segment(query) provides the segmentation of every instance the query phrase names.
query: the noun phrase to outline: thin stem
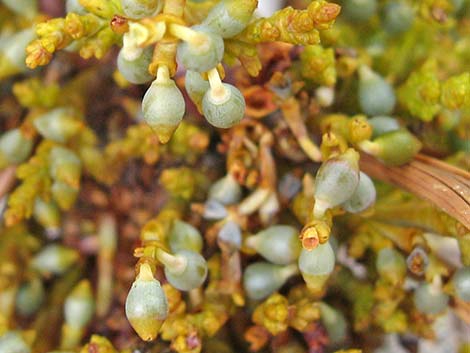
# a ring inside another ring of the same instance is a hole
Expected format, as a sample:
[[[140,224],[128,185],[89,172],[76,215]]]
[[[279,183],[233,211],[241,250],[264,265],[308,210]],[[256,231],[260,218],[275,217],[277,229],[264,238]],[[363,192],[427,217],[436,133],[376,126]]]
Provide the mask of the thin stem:
[[[358,144],[358,147],[363,151],[374,156],[378,155],[380,148],[380,146],[376,143],[372,141],[368,140],[364,140]]]
[[[259,235],[254,235],[247,238],[246,238],[245,242],[245,246],[246,246],[252,249],[257,250],[260,240],[261,239]]]
[[[286,266],[280,270],[280,273],[283,279],[287,280],[291,277],[299,273],[299,269],[297,264],[295,263]]]
[[[155,82],[160,84],[164,84],[169,82],[170,78],[169,70],[167,66],[165,65],[159,65],[157,71],[157,76]]]
[[[150,281],[154,280],[154,276],[151,269],[150,265],[146,263],[142,263],[140,266],[139,273],[137,277],[138,280],[146,281]]]
[[[217,68],[214,68],[207,72],[210,86],[210,91],[212,98],[216,100],[217,101],[224,101],[227,97],[227,95],[229,92],[224,86],[221,79],[219,74]]]
[[[160,248],[158,248],[156,254],[158,260],[171,272],[175,274],[179,274],[183,272],[186,269],[187,263],[186,259],[182,257],[176,256],[166,252]]]
[[[198,47],[203,45],[207,40],[206,35],[200,33],[186,26],[178,24],[173,23],[169,25],[169,32],[174,36],[190,44]]]

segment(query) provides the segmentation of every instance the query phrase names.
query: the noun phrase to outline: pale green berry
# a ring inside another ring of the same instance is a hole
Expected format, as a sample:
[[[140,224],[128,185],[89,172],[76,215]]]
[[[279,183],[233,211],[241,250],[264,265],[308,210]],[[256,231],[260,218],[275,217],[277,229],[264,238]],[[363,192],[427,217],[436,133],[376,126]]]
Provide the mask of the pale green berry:
[[[78,283],[67,297],[64,304],[64,312],[65,322],[71,327],[78,329],[85,328],[90,322],[94,314],[94,300],[90,282],[87,280],[83,280]]]
[[[29,17],[29,18],[33,17],[37,14],[38,10],[38,1],[36,0],[2,0],[2,3],[17,14],[22,16]]]
[[[16,305],[16,310],[20,315],[27,316],[34,314],[40,307],[44,300],[45,296],[45,291],[44,286],[40,278],[34,277],[28,281],[23,283],[19,288],[17,293],[15,307]]]
[[[45,275],[52,274],[59,275],[65,272],[77,261],[79,257],[78,253],[74,250],[70,248],[65,247],[61,245],[53,244],[44,246],[41,251],[33,257],[31,264],[37,270],[41,273]]]
[[[265,262],[259,262],[248,265],[246,268],[243,275],[243,283],[246,294],[251,300],[262,300],[281,288],[290,277],[298,272],[297,265],[293,264],[286,266],[278,265]]]
[[[376,198],[376,190],[373,181],[364,173],[360,171],[359,183],[356,189],[352,195],[348,200],[341,204],[342,208],[351,213],[358,213],[363,211],[367,209],[372,206],[375,202]]]
[[[377,0],[343,0],[341,8],[341,14],[345,16],[348,19],[354,22],[363,22],[368,21],[371,17],[375,15],[378,7]]]
[[[299,233],[297,229],[288,225],[274,225],[246,239],[246,245],[254,249],[267,260],[275,264],[284,265],[295,262],[299,256],[301,248],[301,243],[299,240]]]
[[[64,182],[60,181],[55,181],[52,185],[51,190],[52,196],[54,200],[57,204],[62,210],[69,210],[74,204],[77,198],[79,190],[77,187],[73,187]]]
[[[197,25],[190,28],[203,36],[204,42],[197,45],[193,43],[185,41],[180,42],[177,49],[177,57],[186,69],[198,72],[205,72],[217,66],[222,60],[224,52],[224,43],[222,37],[212,31],[208,27],[201,25]]]
[[[372,134],[372,138],[375,138],[388,132],[394,131],[400,129],[400,125],[396,119],[388,116],[377,116],[368,120],[368,123],[372,126],[373,132]]]
[[[150,74],[148,70],[149,64],[151,63],[153,54],[153,47],[145,47],[142,52],[141,55],[134,60],[128,60],[125,56],[123,49],[121,49],[117,58],[117,66],[119,71],[124,77],[128,81],[135,84],[142,84],[150,81],[153,79],[153,75]]]
[[[455,291],[457,297],[466,302],[470,302],[470,266],[466,266],[461,268],[456,271],[452,279]]]
[[[407,270],[407,266],[406,261],[403,255],[399,252],[392,248],[383,248],[378,254],[376,262],[376,267],[379,274],[382,278],[389,282],[393,285],[396,285],[403,281],[406,275]]]
[[[42,198],[36,197],[34,204],[33,213],[34,219],[41,225],[48,230],[58,231],[60,227],[60,222],[61,218],[60,211],[57,205],[54,201],[45,202]]]
[[[320,301],[319,308],[320,306],[321,319],[322,323],[325,327],[328,333],[329,343],[334,345],[343,343],[347,337],[347,322],[344,314],[340,311]]]
[[[124,14],[129,17],[135,19],[140,19],[146,17],[154,16],[162,10],[164,2],[163,0],[121,0],[121,3]]]
[[[81,162],[79,158],[76,153],[69,149],[64,147],[57,146],[51,149],[49,157],[50,169],[50,174],[53,179],[57,181],[61,181],[69,185],[73,186],[78,185],[80,179],[81,171]]]
[[[7,331],[0,336],[0,353],[30,353],[31,349],[24,339],[18,331]]]
[[[169,311],[167,299],[159,281],[154,278],[149,266],[145,264],[140,267],[140,272],[133,284],[126,299],[125,308],[126,315],[131,325],[140,337],[145,341],[149,341],[154,340],[157,336],[160,328],[167,316]]]
[[[393,166],[402,165],[409,162],[419,151],[422,145],[420,141],[406,129],[400,129],[382,135],[373,140],[373,144],[375,145],[376,152],[371,153],[384,163],[384,164]]]
[[[27,69],[25,62],[26,58],[26,48],[36,37],[35,31],[31,28],[29,28],[10,35],[4,36],[0,36],[0,58],[2,63],[2,67],[0,67],[0,79],[15,74],[26,71]]]
[[[396,101],[395,93],[392,86],[382,77],[366,66],[362,66],[359,71],[360,80],[359,81],[359,103],[361,108],[364,113],[371,116],[380,115],[388,115],[393,111]]]
[[[209,82],[203,79],[200,73],[192,70],[187,70],[185,77],[185,88],[190,98],[200,111],[202,111],[202,101],[205,94],[210,87]]]
[[[334,269],[335,263],[335,254],[329,242],[322,244],[320,244],[311,251],[302,248],[298,262],[298,265],[303,278],[307,285],[307,287],[313,291],[318,292],[322,291],[327,280]]]
[[[233,176],[229,173],[222,178],[216,181],[210,188],[208,194],[208,199],[217,201],[224,205],[228,205],[236,203],[240,201],[242,196],[242,189],[240,185]]]
[[[331,158],[324,162],[319,169],[315,178],[315,189],[314,194],[315,198],[314,213],[319,218],[323,216],[325,210],[339,205],[351,198],[359,184],[359,170],[358,163],[359,155],[354,149],[348,149],[344,154]]]
[[[415,290],[414,295],[414,302],[417,309],[421,312],[425,314],[431,315],[435,315],[439,314],[443,312],[447,309],[449,300],[449,296],[443,292],[442,292],[441,288],[437,288],[432,284],[427,283],[423,283]]]
[[[252,0],[246,0],[242,1],[234,0],[222,0],[215,6],[211,10],[203,22],[203,24],[207,26],[224,38],[230,38],[242,32],[252,18],[252,15],[257,6],[258,1]]]
[[[407,1],[402,0],[398,0],[389,2],[384,6],[382,20],[384,29],[389,33],[394,35],[403,33],[409,30],[413,23],[415,15],[413,9]]]
[[[16,128],[8,131],[1,135],[0,140],[0,169],[1,169],[11,164],[18,164],[24,162],[29,156],[31,152],[33,145],[33,141],[25,136],[21,131],[22,130]]]
[[[36,118],[33,122],[34,125],[40,134],[45,138],[60,143],[66,143],[70,138],[78,133],[84,124],[75,117],[72,110],[67,108],[56,108]]]
[[[184,265],[176,267],[165,265],[165,275],[169,283],[174,287],[180,290],[187,291],[200,287],[206,279],[208,270],[206,260],[198,253],[188,250],[180,250],[173,255]]]
[[[67,13],[72,13],[70,12],[76,13],[82,15],[86,14],[86,12],[85,8],[81,5],[79,0],[66,0],[65,6],[66,12]]]
[[[161,143],[167,143],[183,118],[185,111],[185,102],[182,94],[172,79],[166,79],[160,80],[158,79],[154,81],[145,94],[142,103],[142,108],[144,119],[149,126],[153,128]]]
[[[175,220],[171,229],[170,233],[168,237],[168,243],[172,252],[177,252],[180,250],[190,250],[199,253],[202,251],[203,244],[203,240],[201,235],[199,231],[194,227],[190,224],[179,220]]]
[[[245,111],[245,101],[243,96],[237,88],[229,84],[223,83],[223,92],[216,92],[212,89],[209,89],[203,97],[202,105],[203,113],[208,122],[212,125],[219,128],[229,128],[239,123],[243,118]]]

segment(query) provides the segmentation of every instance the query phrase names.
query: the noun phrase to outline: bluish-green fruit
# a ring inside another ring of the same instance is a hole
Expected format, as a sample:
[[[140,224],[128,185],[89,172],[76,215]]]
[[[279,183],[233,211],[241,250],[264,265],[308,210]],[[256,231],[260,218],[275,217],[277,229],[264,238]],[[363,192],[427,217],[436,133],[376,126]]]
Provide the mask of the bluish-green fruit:
[[[383,115],[388,115],[393,111],[396,101],[395,93],[392,86],[382,77],[365,66],[362,66],[359,71],[360,80],[359,81],[359,103],[361,108],[364,113],[370,116]]]
[[[414,295],[414,301],[417,309],[421,312],[430,315],[436,315],[441,313],[447,309],[449,300],[449,296],[443,292],[441,288],[437,288],[433,285],[428,283],[423,283],[415,290]]]
[[[199,253],[202,251],[203,244],[203,240],[201,235],[199,231],[194,227],[190,224],[179,220],[175,220],[171,229],[170,233],[168,237],[168,243],[172,252],[177,252],[181,250],[190,250]]]
[[[121,3],[124,14],[129,17],[135,19],[141,19],[141,18],[153,16],[159,13],[163,7],[164,1],[162,0],[121,0]]]
[[[148,82],[152,80],[153,76],[149,73],[148,68],[151,62],[153,54],[153,47],[145,47],[140,56],[134,60],[130,60],[126,59],[122,49],[121,49],[117,58],[117,66],[119,71],[124,77],[128,81],[135,84],[140,84]]]
[[[246,239],[246,245],[247,245],[255,250],[267,260],[275,264],[284,265],[295,262],[299,256],[301,248],[301,243],[299,240],[299,233],[297,229],[288,225],[274,225]]]
[[[359,174],[359,183],[357,187],[352,195],[348,200],[341,204],[342,208],[351,213],[358,213],[363,211],[370,207],[375,203],[376,197],[376,190],[373,182],[365,173],[361,172]]]
[[[455,291],[456,296],[462,300],[470,303],[470,266],[466,266],[457,270],[454,275],[452,279]]]
[[[246,294],[251,300],[262,300],[281,288],[284,284],[292,275],[296,274],[298,270],[296,264],[285,266],[273,264],[266,262],[259,262],[248,265],[246,268],[243,275],[243,283]]]
[[[384,6],[382,20],[384,29],[389,33],[393,35],[400,34],[405,32],[409,30],[413,23],[415,15],[413,9],[407,1],[399,0],[389,2]]]
[[[142,103],[142,108],[145,122],[157,133],[160,142],[167,143],[183,118],[185,111],[185,106],[184,97],[172,79],[160,80],[157,78],[148,89],[144,96]]]
[[[373,131],[372,136],[372,138],[375,138],[388,132],[394,131],[400,129],[400,125],[396,119],[388,116],[378,116],[368,119],[368,123],[372,126]]]
[[[165,265],[165,275],[169,283],[174,287],[180,290],[187,291],[200,287],[206,279],[208,270],[206,261],[200,254],[189,250],[180,250],[173,255],[183,261],[185,265],[180,268],[176,268],[171,266]]]
[[[186,69],[198,72],[205,72],[217,66],[222,60],[224,52],[224,43],[222,37],[218,34],[214,33],[210,28],[202,25],[197,25],[190,28],[200,34],[204,39],[199,43],[195,43],[184,41],[180,42],[177,49],[177,59],[183,64]]]
[[[209,89],[203,97],[202,106],[203,112],[205,117],[210,124],[219,128],[229,128],[239,123],[243,118],[245,111],[245,101],[243,96],[237,88],[229,84],[223,83],[224,91],[222,92],[213,92],[213,89]]]

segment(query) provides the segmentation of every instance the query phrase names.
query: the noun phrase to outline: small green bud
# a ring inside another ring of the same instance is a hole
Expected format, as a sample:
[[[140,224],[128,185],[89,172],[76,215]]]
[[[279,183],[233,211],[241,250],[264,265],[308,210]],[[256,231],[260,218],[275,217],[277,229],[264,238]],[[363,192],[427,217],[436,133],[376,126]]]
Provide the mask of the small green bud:
[[[215,182],[210,188],[208,194],[208,199],[212,200],[216,200],[224,205],[234,204],[240,201],[242,196],[242,189],[240,185],[232,175],[229,172],[227,175],[220,179]]]
[[[242,1],[234,0],[222,0],[215,6],[210,11],[203,23],[205,25],[224,38],[230,38],[242,32],[252,18],[253,13],[257,7],[259,1],[255,0],[246,0]]]
[[[432,284],[427,283],[423,283],[415,290],[414,295],[414,301],[417,309],[421,312],[430,315],[436,315],[442,313],[448,307],[449,297],[447,294],[443,293],[441,288]]]
[[[273,263],[281,265],[286,265],[296,261],[299,256],[301,248],[301,243],[299,240],[299,233],[297,229],[291,226],[285,225],[274,225],[250,237],[246,241],[246,245],[254,249],[267,260]]]
[[[304,280],[306,283],[308,288],[315,292],[320,292],[323,290],[324,286],[330,275],[333,272],[335,264],[335,254],[329,242],[322,244],[320,244],[312,250],[302,249],[300,255],[298,263],[300,271]]]
[[[179,220],[175,220],[171,229],[170,233],[168,237],[168,241],[170,248],[172,252],[177,252],[180,250],[190,250],[199,253],[202,251],[203,244],[203,240],[201,235],[199,231],[194,227],[190,224]]]
[[[373,131],[372,136],[372,138],[375,138],[388,132],[395,131],[400,129],[400,125],[396,119],[391,117],[385,116],[377,116],[368,120],[368,122],[372,127]]]
[[[359,145],[364,151],[373,155],[382,161],[385,165],[396,166],[405,164],[412,160],[414,156],[418,153],[422,145],[420,141],[413,135],[405,129],[392,131],[378,137],[371,142],[369,141],[364,141]]]
[[[67,210],[71,208],[75,202],[78,195],[79,189],[71,186],[63,182],[59,181],[55,181],[52,185],[51,190],[52,196],[54,200],[57,204],[62,210]]]
[[[174,254],[174,258],[180,263],[176,265],[164,261],[165,269],[165,275],[169,283],[176,288],[183,291],[188,291],[200,287],[204,282],[207,276],[208,269],[207,267],[207,263],[203,257],[198,253],[188,250],[180,250]]]
[[[214,32],[209,28],[203,25],[197,25],[190,28],[204,38],[203,42],[196,44],[191,42],[183,41],[180,42],[177,49],[177,59],[183,64],[186,69],[198,72],[205,72],[217,66],[217,64],[221,62],[224,52],[224,43],[222,37]]]
[[[145,122],[155,131],[161,143],[167,143],[183,118],[185,111],[185,102],[182,94],[172,79],[159,78],[157,77],[145,94],[142,103],[142,108]]]
[[[378,254],[376,262],[376,267],[378,272],[380,276],[389,282],[393,285],[397,285],[403,281],[406,275],[407,270],[407,266],[406,261],[403,255],[394,249],[390,248],[383,248]]]
[[[35,31],[29,28],[7,36],[0,37],[0,79],[22,72],[26,71],[27,69],[25,62],[26,58],[26,48],[30,42],[34,40],[36,36]]]
[[[365,114],[372,116],[390,114],[394,108],[396,100],[395,94],[392,86],[382,77],[366,66],[362,66],[359,71],[359,103],[362,110]]]
[[[324,303],[320,301],[319,308],[320,306],[321,319],[322,323],[325,327],[328,333],[329,343],[333,345],[343,343],[347,337],[347,322],[345,317],[343,313]]]
[[[351,198],[359,183],[359,169],[358,165],[359,155],[356,151],[350,148],[344,153],[338,156],[329,159],[323,163],[317,173],[315,180],[315,190],[314,194],[315,198],[314,213],[315,217],[321,218],[327,209],[337,206]]]
[[[71,265],[77,261],[79,257],[78,253],[74,250],[60,245],[54,244],[49,244],[42,248],[40,252],[33,257],[32,262],[32,266],[36,269],[41,273],[45,275],[52,274],[58,275],[62,274],[69,269]]]
[[[376,0],[344,0],[341,5],[341,14],[351,21],[356,22],[363,22],[367,21],[376,14],[378,5]]]
[[[60,226],[61,216],[60,211],[58,207],[54,201],[46,202],[40,197],[36,197],[34,204],[33,213],[35,220],[47,230],[57,234],[60,230]]]
[[[80,180],[81,170],[81,162],[79,158],[72,150],[62,147],[55,147],[51,149],[49,157],[50,169],[50,174],[52,178],[56,181],[60,181],[65,183],[71,186],[78,186]]]
[[[161,326],[168,315],[168,304],[166,296],[161,286],[159,281],[154,278],[151,270],[149,264],[144,264],[140,266],[140,271],[129,292],[126,301],[125,307],[126,315],[131,325],[140,337],[145,341],[149,341],[154,340],[157,336]]]
[[[94,300],[90,282],[87,280],[83,280],[78,283],[67,297],[64,304],[64,310],[65,322],[70,326],[78,329],[85,328],[90,322],[94,314]]]
[[[149,73],[148,68],[152,60],[153,53],[153,49],[150,45],[149,47],[144,48],[140,56],[133,60],[128,60],[125,55],[125,51],[121,49],[117,58],[117,66],[119,71],[124,77],[128,81],[135,84],[142,84],[151,81],[154,77]]]
[[[33,123],[40,134],[45,138],[60,143],[65,143],[81,129],[83,124],[74,116],[72,110],[65,108],[56,108],[36,118]]]
[[[30,353],[31,349],[24,339],[18,331],[8,331],[0,336],[0,353]]]
[[[87,13],[87,12],[84,7],[80,4],[80,0],[66,0],[65,6],[66,12],[67,13],[72,13],[70,12],[76,13],[80,15],[83,15]]]
[[[16,310],[20,315],[27,316],[34,314],[39,308],[43,302],[45,297],[45,292],[43,284],[39,277],[34,277],[30,280],[22,284],[19,289],[16,298]]]
[[[389,2],[385,5],[382,18],[383,26],[387,32],[393,35],[400,34],[405,32],[409,30],[413,23],[414,19],[414,12],[412,8],[407,1],[399,0]]]
[[[0,170],[11,164],[17,164],[21,163],[26,160],[29,156],[31,152],[33,145],[33,141],[25,136],[24,135],[21,130],[16,128],[8,131],[1,135],[0,140]]]
[[[466,302],[470,302],[470,266],[466,266],[461,268],[456,271],[454,275],[452,280],[455,291],[457,297]]]
[[[185,88],[190,98],[200,111],[202,111],[202,101],[205,94],[210,87],[209,82],[203,79],[200,73],[192,70],[187,70],[185,77]]]
[[[157,14],[161,11],[163,7],[164,1],[160,0],[121,0],[122,9],[125,15],[133,19],[139,19],[147,17],[155,16]]]
[[[375,202],[376,198],[376,190],[373,181],[364,173],[360,171],[359,183],[356,189],[353,194],[348,200],[341,204],[342,208],[351,213],[358,213],[363,211],[367,209],[372,206]]]
[[[209,89],[203,97],[202,106],[204,115],[208,122],[212,125],[219,128],[229,128],[239,123],[243,118],[245,111],[245,101],[243,96],[237,88],[229,84],[223,83],[223,88],[214,90],[215,89]]]
[[[30,18],[34,17],[37,14],[38,10],[38,1],[36,0],[2,0],[2,3],[11,10],[15,12],[16,14]]]
[[[246,294],[251,300],[262,300],[281,288],[290,277],[298,272],[297,265],[293,264],[286,266],[278,265],[265,262],[257,262],[247,266],[243,275],[243,283]]]

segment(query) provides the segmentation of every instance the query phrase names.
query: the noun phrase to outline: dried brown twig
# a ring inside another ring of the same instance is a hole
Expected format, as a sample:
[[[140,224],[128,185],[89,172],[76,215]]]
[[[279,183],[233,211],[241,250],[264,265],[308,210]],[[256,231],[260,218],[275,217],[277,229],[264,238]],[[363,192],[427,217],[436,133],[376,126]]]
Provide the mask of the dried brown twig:
[[[361,159],[361,169],[366,173],[372,177],[390,183],[432,203],[463,224],[466,228],[470,229],[470,172],[463,170],[431,157],[420,154],[416,156],[414,160],[408,164],[398,167],[387,167],[369,155],[362,154]]]

